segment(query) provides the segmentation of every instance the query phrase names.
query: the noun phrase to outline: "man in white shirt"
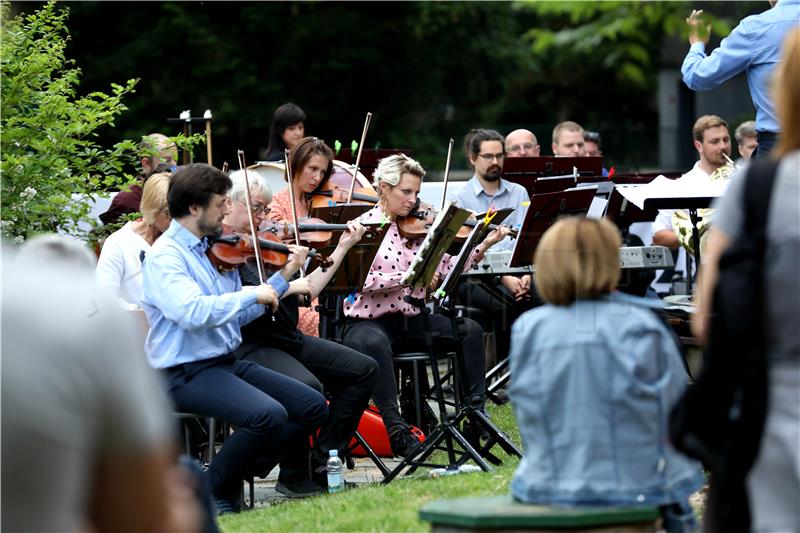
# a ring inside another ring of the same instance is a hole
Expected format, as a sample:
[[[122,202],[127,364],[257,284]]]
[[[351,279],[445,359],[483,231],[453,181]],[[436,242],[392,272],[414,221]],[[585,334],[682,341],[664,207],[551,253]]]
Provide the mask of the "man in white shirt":
[[[692,130],[695,148],[697,149],[700,158],[695,164],[693,168],[678,179],[678,181],[688,181],[707,180],[714,171],[728,164],[731,151],[731,142],[727,122],[715,115],[704,115],[697,119]],[[667,246],[672,249],[677,249],[679,245],[678,235],[674,231],[672,225],[672,218],[673,210],[661,210],[652,227],[653,245]]]

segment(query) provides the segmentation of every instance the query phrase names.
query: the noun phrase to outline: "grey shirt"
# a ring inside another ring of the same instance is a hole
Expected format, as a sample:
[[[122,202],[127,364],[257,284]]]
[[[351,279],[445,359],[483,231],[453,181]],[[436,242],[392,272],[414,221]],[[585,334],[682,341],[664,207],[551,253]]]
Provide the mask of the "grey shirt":
[[[774,361],[800,363],[800,274],[798,270],[800,263],[800,150],[792,152],[781,159],[770,202],[767,225],[766,276],[764,289],[766,296],[766,312],[765,321],[769,356]],[[744,169],[732,179],[725,195],[714,203],[716,210],[713,224],[731,239],[736,239],[744,230]]]

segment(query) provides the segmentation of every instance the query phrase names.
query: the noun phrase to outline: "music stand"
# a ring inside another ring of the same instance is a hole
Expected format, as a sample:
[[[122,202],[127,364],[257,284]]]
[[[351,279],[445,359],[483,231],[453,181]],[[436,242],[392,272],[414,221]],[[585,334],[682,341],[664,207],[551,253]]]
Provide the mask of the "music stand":
[[[602,156],[567,157],[545,156],[538,157],[524,157],[506,158],[504,162],[503,178],[513,182],[518,177],[536,178],[550,176],[572,175],[575,167],[578,177],[589,177],[594,176],[602,179],[602,168],[603,160]]]
[[[592,188],[583,188],[581,189],[573,189],[560,192],[533,195],[509,263],[509,267],[526,266],[531,264],[534,253],[539,241],[544,233],[559,217],[567,215],[584,215],[588,212],[596,191]]]

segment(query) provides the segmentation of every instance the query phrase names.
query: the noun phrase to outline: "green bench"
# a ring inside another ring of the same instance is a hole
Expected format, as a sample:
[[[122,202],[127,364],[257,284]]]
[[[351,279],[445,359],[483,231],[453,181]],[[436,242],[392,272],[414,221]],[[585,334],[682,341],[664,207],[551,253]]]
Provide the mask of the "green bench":
[[[524,504],[514,501],[510,495],[490,497],[475,497],[433,501],[420,509],[420,519],[431,523],[433,532],[500,531],[504,532],[525,531],[555,532],[572,531],[583,531],[595,533],[623,532],[628,533],[651,533],[657,531],[656,521],[660,515],[655,507],[635,507],[621,508],[599,507],[556,507]]]

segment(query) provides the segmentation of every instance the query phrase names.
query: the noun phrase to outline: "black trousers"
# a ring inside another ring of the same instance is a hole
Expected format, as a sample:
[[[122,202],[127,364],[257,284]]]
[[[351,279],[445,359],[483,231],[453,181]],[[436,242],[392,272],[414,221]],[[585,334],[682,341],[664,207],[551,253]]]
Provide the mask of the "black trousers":
[[[300,445],[324,421],[328,411],[324,397],[317,391],[293,379],[250,362],[237,360],[232,354],[207,360],[178,365],[166,369],[169,390],[178,410],[220,419],[236,427],[212,462],[207,472],[212,495],[219,499],[234,500],[238,498],[246,471],[256,463],[265,460],[270,461],[283,449]]]
[[[378,365],[373,359],[355,350],[328,340],[315,337],[303,336],[302,348],[291,354],[279,349],[248,344],[240,347],[236,352],[236,356],[298,380],[320,392],[326,391],[330,399],[328,414],[321,426],[313,459],[314,467],[326,461],[330,449],[337,449],[342,456],[358,426],[359,422],[372,394],[378,375]],[[307,473],[302,453],[309,451],[307,446],[302,450],[296,450],[284,455],[281,461],[281,476],[299,477]]]
[[[487,319],[484,325],[488,331],[490,326],[494,328],[496,352],[498,361],[505,359],[508,355],[510,344],[511,328],[514,322],[522,313],[540,304],[540,300],[532,285],[531,292],[531,299],[516,301],[511,291],[499,282],[490,284],[465,281],[459,285],[459,301],[467,306],[477,308],[486,315]]]
[[[399,412],[396,377],[394,372],[392,342],[399,338],[417,338],[423,343],[425,322],[427,318],[434,337],[455,338],[450,319],[444,316],[435,314],[426,316],[420,315],[409,317],[399,314],[389,314],[376,319],[350,319],[345,330],[343,341],[346,345],[362,353],[369,355],[377,361],[379,372],[373,397],[387,429],[405,422]],[[482,406],[485,398],[484,352],[481,327],[472,319],[463,319],[465,334],[460,336],[465,363],[470,400],[473,404]]]

